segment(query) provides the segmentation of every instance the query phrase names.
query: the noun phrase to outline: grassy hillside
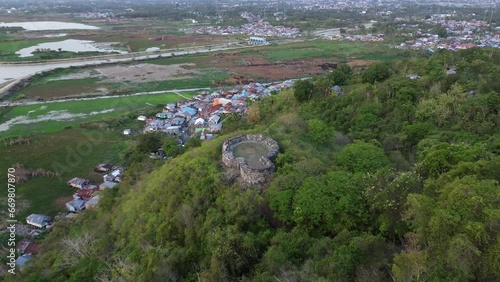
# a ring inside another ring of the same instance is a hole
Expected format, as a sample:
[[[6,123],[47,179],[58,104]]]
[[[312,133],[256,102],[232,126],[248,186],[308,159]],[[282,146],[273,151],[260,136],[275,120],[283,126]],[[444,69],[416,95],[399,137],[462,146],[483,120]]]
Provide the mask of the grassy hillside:
[[[343,64],[330,74],[297,83],[295,87],[254,103],[245,117],[225,116],[223,135],[200,146],[193,142],[184,153],[164,163],[148,159],[142,152],[150,136],[138,138],[137,146],[130,146],[123,154],[129,170],[118,190],[107,192],[97,210],[84,212],[70,228],[61,223],[44,243],[44,253],[20,276],[8,279],[22,281],[242,281],[407,281],[417,279],[432,281],[495,281],[500,279],[500,268],[498,264],[500,209],[500,190],[498,168],[500,164],[500,119],[497,106],[500,101],[500,88],[496,80],[499,75],[500,51],[487,49],[435,54],[429,58],[415,58],[390,64],[376,63],[359,75]],[[222,141],[232,136],[251,132],[263,133],[275,139],[280,146],[276,171],[264,190],[242,189],[221,165],[220,158]],[[457,76],[446,76],[446,65],[456,65]],[[334,84],[342,86],[342,94],[329,90]],[[418,79],[406,78],[411,73],[420,74]]]
[[[40,213],[47,214],[52,216],[65,209],[64,204],[70,199],[75,190],[68,187],[66,182],[73,177],[85,177],[90,179],[95,183],[103,181],[101,175],[94,173],[93,169],[98,163],[107,162],[115,163],[120,160],[119,152],[123,148],[125,138],[117,132],[108,132],[96,130],[75,128],[61,131],[55,134],[40,134],[35,137],[26,138],[23,144],[10,145],[8,141],[0,142],[0,150],[2,158],[1,172],[19,163],[29,169],[37,169],[41,168],[59,174],[58,176],[48,177],[44,176],[32,178],[26,182],[17,185],[17,196],[18,206],[17,213],[18,219],[22,220],[31,213]],[[2,173],[0,181],[7,182],[7,173]],[[6,196],[6,189],[2,195]]]

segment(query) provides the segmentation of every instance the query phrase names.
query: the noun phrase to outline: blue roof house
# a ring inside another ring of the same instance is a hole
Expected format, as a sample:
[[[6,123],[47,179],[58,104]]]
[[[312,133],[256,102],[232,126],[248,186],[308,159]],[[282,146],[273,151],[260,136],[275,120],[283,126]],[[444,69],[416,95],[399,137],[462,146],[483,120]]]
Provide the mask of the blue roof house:
[[[196,109],[189,107],[185,106],[187,107],[183,107],[181,111],[184,115],[188,116],[192,116],[196,115],[198,111]]]

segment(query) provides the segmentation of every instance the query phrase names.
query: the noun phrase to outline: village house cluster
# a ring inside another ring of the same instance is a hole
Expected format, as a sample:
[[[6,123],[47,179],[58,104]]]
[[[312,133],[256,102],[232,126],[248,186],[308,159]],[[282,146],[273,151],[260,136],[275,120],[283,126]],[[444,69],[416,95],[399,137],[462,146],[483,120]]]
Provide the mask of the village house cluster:
[[[16,235],[20,235],[25,238],[16,244],[16,251],[18,255],[19,255],[15,261],[16,266],[20,269],[23,269],[28,261],[32,260],[32,255],[39,253],[39,245],[27,238],[34,238],[38,237],[41,233],[40,229],[45,229],[50,230],[52,227],[52,218],[48,216],[41,214],[30,214],[26,219],[28,226],[20,224],[16,224]],[[27,227],[30,226],[37,229]]]
[[[120,167],[115,167],[107,163],[103,163],[96,166],[94,171],[103,174],[103,182],[98,185],[92,185],[88,179],[75,177],[67,182],[69,186],[76,189],[72,200],[65,205],[69,212],[64,216],[67,218],[73,218],[76,214],[84,209],[94,207],[98,204],[100,197],[97,191],[116,187],[121,179],[124,169]],[[37,238],[42,232],[52,230],[54,220],[52,217],[42,214],[32,214],[26,217],[26,221],[27,225],[16,224],[16,234],[28,238]],[[37,254],[39,250],[39,245],[31,240],[25,239],[16,244],[16,250],[19,255],[15,263],[21,270],[25,265],[32,257],[32,255]]]
[[[76,192],[74,193],[73,198],[70,202],[66,203],[66,207],[70,213],[77,213],[85,209],[94,207],[98,204],[100,197],[97,192],[104,189],[115,188],[120,181],[124,170],[120,167],[113,166],[107,163],[102,163],[95,168],[95,172],[101,173],[105,173],[103,176],[103,182],[98,185],[92,185],[88,179],[75,177],[66,183],[71,187],[76,188]]]
[[[209,140],[214,138],[217,133],[222,129],[222,115],[231,113],[242,114],[246,113],[249,101],[255,101],[261,98],[267,97],[284,88],[292,86],[295,80],[288,80],[283,82],[277,82],[266,84],[256,83],[252,83],[242,86],[238,86],[231,90],[218,90],[211,93],[206,91],[202,92],[190,100],[174,103],[167,104],[162,111],[158,113],[153,117],[139,116],[137,119],[145,122],[144,132],[160,131],[179,138],[181,145],[191,136],[205,140]],[[131,130],[127,129],[123,132],[126,135],[130,134]]]
[[[489,24],[485,21],[476,20],[464,21],[452,20],[446,19],[451,15],[441,14],[437,14],[423,21],[426,24],[442,27],[446,32],[446,37],[420,29],[413,32],[404,33],[403,36],[417,38],[408,40],[398,45],[396,48],[417,50],[426,49],[430,51],[437,49],[444,49],[452,51],[463,49],[467,49],[475,47],[482,47],[500,48],[500,31],[497,27],[493,32],[489,31]],[[406,28],[405,24],[401,24],[401,28]],[[411,26],[415,28],[418,26]]]
[[[220,35],[241,34],[245,34],[249,36],[272,37],[276,37],[295,38],[301,35],[299,28],[292,28],[281,26],[272,26],[269,22],[265,21],[258,16],[256,16],[251,13],[246,12],[242,12],[241,16],[249,22],[244,24],[240,27],[235,27],[231,26],[223,27],[220,26],[216,27],[210,26],[206,27],[194,28],[185,29],[184,31],[189,34],[201,34]]]
[[[217,26],[219,27],[207,26],[209,27],[191,28],[185,29],[184,31],[189,34],[199,34],[220,35],[241,34],[245,34],[249,36],[274,37],[296,38],[301,35],[299,28],[292,28],[281,26],[273,26],[267,22],[255,22],[245,24],[240,27],[229,26],[225,27]]]
[[[16,259],[15,263],[20,269],[24,268],[25,264],[30,260],[32,255],[38,254],[39,250],[39,245],[36,243],[29,240],[21,240],[16,246],[16,250],[19,255],[20,256]]]
[[[326,37],[326,39],[340,41],[372,41],[370,42],[379,41],[383,41],[384,39],[384,34],[368,34],[364,35],[362,34],[358,35],[344,34],[333,34],[331,35]]]
[[[89,12],[75,13],[73,14],[75,17],[87,19],[108,19],[115,18],[115,16],[113,12],[110,12],[106,11],[104,12]]]
[[[319,1],[302,0],[298,1],[295,1],[289,4],[296,10],[310,10],[314,11],[321,10],[342,10],[340,11],[349,10],[353,10],[360,11],[366,13],[366,9],[373,5],[371,5],[370,1]],[[380,5],[380,2],[375,2],[379,5]]]

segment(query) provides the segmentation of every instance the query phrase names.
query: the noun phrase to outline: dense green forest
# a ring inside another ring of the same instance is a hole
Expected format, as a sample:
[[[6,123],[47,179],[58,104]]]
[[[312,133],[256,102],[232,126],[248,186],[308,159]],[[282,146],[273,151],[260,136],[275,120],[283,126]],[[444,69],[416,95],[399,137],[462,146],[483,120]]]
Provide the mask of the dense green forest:
[[[173,150],[177,156],[165,162],[149,159],[141,152],[162,144],[160,139],[141,137],[124,153],[128,168],[126,179],[117,190],[106,192],[97,210],[84,211],[73,224],[59,224],[44,241],[41,256],[19,276],[7,278],[28,281],[374,281],[500,281],[500,137],[499,133],[500,75],[500,50],[472,49],[458,52],[441,52],[428,57],[416,57],[390,64],[376,63],[363,70],[353,70],[344,64],[325,76],[298,82],[295,87],[254,103],[245,117],[225,116],[223,135],[206,143],[191,142],[186,150]],[[276,172],[264,190],[244,189],[229,180],[221,164],[221,145],[228,137],[249,132],[263,133],[275,139],[280,145]],[[165,150],[172,150],[171,140],[163,142]],[[341,85],[342,93],[329,90],[334,85]],[[456,69],[456,74],[447,74],[447,69]],[[416,79],[407,78],[408,74],[418,74]]]

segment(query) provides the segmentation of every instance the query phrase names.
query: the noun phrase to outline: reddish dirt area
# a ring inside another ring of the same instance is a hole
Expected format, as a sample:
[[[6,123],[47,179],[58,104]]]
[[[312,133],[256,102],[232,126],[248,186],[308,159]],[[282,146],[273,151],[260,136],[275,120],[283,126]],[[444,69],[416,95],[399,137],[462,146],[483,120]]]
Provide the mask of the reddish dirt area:
[[[349,62],[348,61],[348,65],[352,67],[353,68],[364,67],[372,64],[376,61],[364,60],[354,60]]]
[[[197,67],[216,67],[223,71],[235,73],[241,76],[247,76],[262,81],[282,80],[291,78],[316,75],[325,73],[330,70],[335,68],[337,64],[334,59],[326,59],[318,58],[303,60],[296,60],[276,62],[270,62],[264,59],[262,55],[246,55],[239,52],[228,52],[211,55],[212,60],[201,60],[197,61]]]
[[[167,41],[175,44],[190,43],[195,43],[193,42],[200,43],[207,43],[211,42],[214,38],[207,36],[199,36],[186,35],[182,36],[170,35],[165,35],[163,36],[157,36],[151,37],[152,42],[153,41]]]
[[[236,67],[230,68],[230,71],[233,72],[244,74],[260,78],[272,80],[283,79],[294,77],[312,75],[312,73],[309,69],[299,66],[295,67],[291,67],[288,65],[275,65],[271,66],[254,66]]]
[[[250,58],[243,58],[238,61],[240,63],[227,68],[232,72],[248,75],[254,77],[272,80],[277,80],[297,77],[318,75],[335,68],[336,63],[328,60],[322,59],[296,60],[271,63],[267,62],[265,59],[256,57],[255,56]]]
[[[239,84],[247,84],[251,83],[256,82],[253,78],[248,76],[242,75],[233,74],[222,82],[212,81],[211,84],[214,85],[221,86]]]

